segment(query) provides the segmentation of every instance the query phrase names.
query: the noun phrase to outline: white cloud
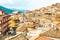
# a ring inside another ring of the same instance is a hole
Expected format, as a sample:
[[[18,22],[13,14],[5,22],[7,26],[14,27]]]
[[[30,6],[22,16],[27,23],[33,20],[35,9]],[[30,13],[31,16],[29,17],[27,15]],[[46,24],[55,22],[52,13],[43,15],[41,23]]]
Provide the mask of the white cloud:
[[[27,8],[32,9],[40,8],[43,7],[51,5],[56,3],[60,3],[60,0],[30,0],[28,5]]]
[[[28,10],[39,8],[51,5],[56,3],[60,3],[60,0],[0,0],[0,5],[7,6],[5,7],[11,8],[24,9],[30,9]]]
[[[5,7],[12,9],[17,9],[28,10],[28,8],[24,7],[17,6],[19,7],[9,6],[7,7],[6,5]]]
[[[14,3],[13,0],[7,0],[7,2],[11,4]]]
[[[0,4],[2,5],[3,4],[12,4],[13,2],[13,0],[0,0]]]

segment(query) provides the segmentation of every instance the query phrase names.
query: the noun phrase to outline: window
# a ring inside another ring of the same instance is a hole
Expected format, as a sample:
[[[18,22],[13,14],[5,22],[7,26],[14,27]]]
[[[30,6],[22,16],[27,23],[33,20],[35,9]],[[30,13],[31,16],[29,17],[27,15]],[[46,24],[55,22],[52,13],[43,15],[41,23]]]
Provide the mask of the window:
[[[0,28],[1,30],[1,26]]]
[[[0,23],[1,25],[1,20]]]
[[[52,15],[52,13],[45,13],[45,15]]]

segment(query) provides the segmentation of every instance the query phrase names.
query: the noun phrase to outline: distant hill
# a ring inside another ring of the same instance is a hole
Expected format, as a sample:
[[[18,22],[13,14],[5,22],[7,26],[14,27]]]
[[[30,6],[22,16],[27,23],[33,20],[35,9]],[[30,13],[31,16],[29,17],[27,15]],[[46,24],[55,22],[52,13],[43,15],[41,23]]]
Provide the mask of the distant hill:
[[[6,11],[4,12],[7,14],[9,14],[13,12],[15,10],[12,10],[2,6],[0,6],[0,10]]]
[[[29,10],[25,10],[15,9],[11,9],[1,6],[0,5],[0,10],[6,11],[5,12],[6,14],[10,14],[15,11],[16,11],[16,10],[20,12],[18,13],[22,13]]]
[[[29,10],[17,9],[12,9],[14,10],[20,12],[18,13],[23,13],[29,11]]]

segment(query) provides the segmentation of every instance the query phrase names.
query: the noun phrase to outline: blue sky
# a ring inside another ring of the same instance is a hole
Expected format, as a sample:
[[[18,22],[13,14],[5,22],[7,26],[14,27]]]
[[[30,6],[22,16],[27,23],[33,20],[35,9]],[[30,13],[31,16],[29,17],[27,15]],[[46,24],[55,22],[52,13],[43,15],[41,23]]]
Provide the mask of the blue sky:
[[[60,3],[60,0],[0,0],[0,5],[3,6],[8,7],[6,8],[11,8],[22,9],[31,10],[43,7],[53,4],[58,3]]]

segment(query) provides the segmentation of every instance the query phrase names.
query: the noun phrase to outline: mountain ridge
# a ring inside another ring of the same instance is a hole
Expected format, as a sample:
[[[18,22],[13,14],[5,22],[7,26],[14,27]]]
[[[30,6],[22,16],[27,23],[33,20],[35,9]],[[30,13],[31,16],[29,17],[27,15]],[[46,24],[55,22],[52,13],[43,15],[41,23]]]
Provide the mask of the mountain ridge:
[[[5,12],[6,14],[10,14],[15,11],[18,11],[20,13],[24,13],[25,11],[29,11],[27,10],[26,10],[14,9],[7,8],[3,6],[0,6],[0,10],[6,11]]]

